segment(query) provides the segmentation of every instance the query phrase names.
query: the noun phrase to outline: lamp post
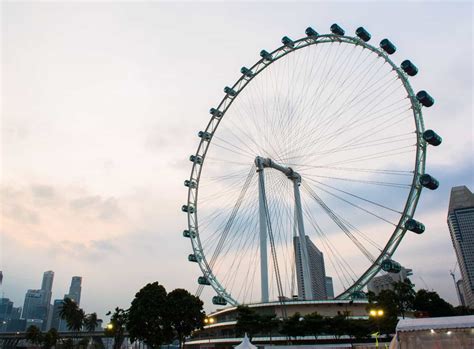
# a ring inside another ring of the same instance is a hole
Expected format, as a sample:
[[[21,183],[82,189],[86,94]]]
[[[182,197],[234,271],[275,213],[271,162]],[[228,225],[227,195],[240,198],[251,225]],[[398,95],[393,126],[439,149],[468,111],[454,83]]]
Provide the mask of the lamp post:
[[[384,313],[383,309],[371,309],[369,312],[369,316],[374,318],[377,325],[377,332],[375,333],[376,343],[376,348],[378,348],[378,338],[380,335],[380,318],[383,317]]]

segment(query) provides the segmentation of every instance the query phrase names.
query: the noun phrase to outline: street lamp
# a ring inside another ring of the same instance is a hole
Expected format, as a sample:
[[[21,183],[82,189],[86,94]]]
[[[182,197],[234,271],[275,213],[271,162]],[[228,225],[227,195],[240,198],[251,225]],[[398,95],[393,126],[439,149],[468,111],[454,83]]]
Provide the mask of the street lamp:
[[[114,326],[113,325],[112,323],[108,323],[106,327],[108,331],[109,330],[112,330]]]
[[[375,334],[376,342],[376,348],[378,348],[378,338],[380,334],[380,324],[379,320],[384,314],[384,310],[382,309],[371,309],[369,312],[369,316],[373,317],[374,318],[377,325],[377,333]]]

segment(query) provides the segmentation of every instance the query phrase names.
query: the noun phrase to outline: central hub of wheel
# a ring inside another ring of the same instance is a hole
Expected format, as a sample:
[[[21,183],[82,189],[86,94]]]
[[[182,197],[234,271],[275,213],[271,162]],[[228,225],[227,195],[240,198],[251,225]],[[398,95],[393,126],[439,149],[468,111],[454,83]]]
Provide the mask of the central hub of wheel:
[[[255,164],[257,168],[257,172],[259,172],[265,168],[272,168],[277,170],[283,173],[290,179],[298,183],[298,184],[301,183],[301,178],[300,174],[296,172],[290,167],[286,167],[279,164],[275,162],[269,158],[265,158],[258,156],[255,159]]]

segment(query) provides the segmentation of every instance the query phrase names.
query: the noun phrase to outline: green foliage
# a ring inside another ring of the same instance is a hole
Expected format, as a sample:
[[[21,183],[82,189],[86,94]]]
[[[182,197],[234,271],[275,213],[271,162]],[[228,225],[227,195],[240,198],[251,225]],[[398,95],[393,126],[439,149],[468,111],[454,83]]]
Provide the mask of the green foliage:
[[[458,306],[454,308],[456,316],[473,315],[474,315],[474,310],[470,308],[463,306]]]
[[[76,302],[71,299],[66,297],[63,301],[59,312],[59,316],[66,321],[68,329],[74,331],[80,331],[84,323],[85,316],[85,312],[78,306]]]
[[[455,310],[453,306],[440,297],[436,292],[420,289],[416,294],[413,304],[415,310],[420,311],[427,312],[430,317],[434,317],[451,316],[457,315]]]
[[[116,307],[113,314],[109,311],[106,315],[112,315],[110,319],[110,323],[106,328],[104,332],[106,336],[114,337],[114,342],[113,349],[120,349],[124,340],[124,335],[126,327],[128,320],[128,310],[126,310]]]
[[[305,334],[304,318],[297,312],[290,317],[284,320],[280,332],[285,335],[292,338],[295,338],[299,336],[304,336]]]
[[[404,319],[406,311],[413,310],[413,303],[415,299],[415,295],[414,286],[409,279],[404,279],[406,280],[394,283],[394,287],[395,301],[398,308],[398,312]]]
[[[261,316],[252,309],[247,306],[241,305],[237,307],[237,318],[236,331],[238,335],[244,335],[246,332],[250,340],[254,335],[259,332],[259,325],[261,322]]]
[[[41,343],[43,339],[41,330],[37,327],[33,325],[32,325],[28,327],[26,331],[25,338],[30,342],[34,344],[39,344]]]
[[[43,349],[49,349],[56,346],[57,343],[59,338],[57,330],[55,328],[51,328],[49,331],[44,334],[43,339],[43,346],[42,344]]]
[[[169,322],[179,342],[180,348],[184,342],[185,337],[190,335],[192,331],[198,328],[202,328],[203,323],[205,316],[203,309],[203,303],[199,298],[192,295],[186,290],[182,289],[175,289],[166,296],[166,318]]]
[[[147,284],[136,294],[129,310],[128,319],[128,330],[132,341],[141,340],[151,348],[158,348],[161,344],[170,342],[173,338],[173,330],[170,322],[166,315],[171,312],[167,308],[167,294],[165,288],[157,282]]]
[[[326,332],[326,322],[324,318],[316,312],[313,313],[304,316],[304,329],[306,334],[311,335],[313,335],[316,340],[318,336]]]
[[[85,316],[84,322],[84,326],[88,333],[89,332],[95,332],[96,328],[98,325],[98,318],[96,313],[95,312]]]

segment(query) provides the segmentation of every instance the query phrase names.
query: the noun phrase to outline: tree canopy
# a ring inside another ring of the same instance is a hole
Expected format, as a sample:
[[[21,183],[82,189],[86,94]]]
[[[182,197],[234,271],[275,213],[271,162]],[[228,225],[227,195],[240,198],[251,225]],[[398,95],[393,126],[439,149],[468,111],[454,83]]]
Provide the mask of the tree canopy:
[[[166,298],[166,307],[167,311],[166,316],[175,335],[179,342],[180,348],[184,342],[185,337],[190,335],[193,330],[202,327],[205,316],[203,309],[203,303],[199,298],[192,295],[186,290],[182,289],[175,289],[168,294]]]
[[[128,330],[132,341],[141,340],[151,348],[158,348],[161,344],[169,342],[173,339],[173,331],[170,320],[167,316],[170,312],[167,308],[167,294],[165,288],[157,282],[146,284],[136,295],[128,312]]]

